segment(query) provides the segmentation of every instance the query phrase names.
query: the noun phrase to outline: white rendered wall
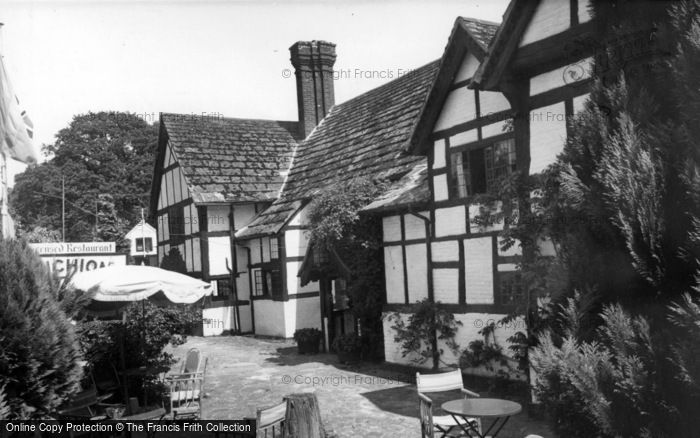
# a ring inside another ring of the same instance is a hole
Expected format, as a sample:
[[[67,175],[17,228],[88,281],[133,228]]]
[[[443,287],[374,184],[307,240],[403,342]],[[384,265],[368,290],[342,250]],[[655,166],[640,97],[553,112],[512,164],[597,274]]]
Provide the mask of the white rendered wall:
[[[391,216],[382,218],[383,224],[383,242],[395,242],[401,240],[401,231],[400,216]]]
[[[450,92],[446,100],[434,129],[436,131],[447,129],[456,125],[476,118],[476,109],[474,91],[466,89],[465,87],[461,87]]]
[[[454,82],[462,82],[466,80],[471,79],[478,68],[480,63],[476,57],[471,54],[467,53],[464,58],[460,67],[456,75]]]
[[[387,297],[387,303],[405,303],[405,294],[403,272],[403,259],[401,246],[388,246],[384,248],[385,276],[385,282]]]
[[[524,321],[521,317],[508,324],[500,323],[501,319],[507,315],[488,313],[457,313],[454,318],[463,324],[458,329],[455,339],[460,348],[459,353],[467,348],[470,342],[476,340],[483,340],[483,336],[478,333],[484,326],[493,322],[496,326],[494,333],[496,341],[503,349],[505,356],[511,356],[507,339],[518,331],[524,331],[526,326]],[[385,344],[385,360],[390,363],[406,365],[412,365],[427,369],[432,368],[432,361],[429,360],[421,365],[415,363],[410,360],[419,356],[413,354],[404,358],[399,344],[394,341],[395,331],[392,327],[395,323],[387,318],[393,312],[384,312],[383,317],[383,329]],[[443,349],[443,361],[448,364],[458,365],[458,356],[455,356],[445,342],[441,341],[438,346]],[[464,369],[465,372],[480,375],[494,375],[486,369]],[[400,317],[406,322],[410,314],[400,313]],[[515,362],[511,361],[512,367],[516,366]]]
[[[428,297],[428,272],[427,249],[427,245],[423,243],[406,246],[406,255],[407,273],[408,287],[409,303],[413,303]]]
[[[530,112],[530,153],[531,157],[530,174],[535,174],[543,171],[544,169],[555,161],[556,157],[563,149],[566,139],[566,122],[565,105],[563,101],[549,106],[535,109]]]
[[[291,299],[284,303],[284,310],[285,332],[283,336],[286,338],[291,338],[297,329],[306,328],[314,328],[321,329],[320,301],[319,297]]]
[[[530,21],[524,33],[520,43],[521,47],[564,31],[570,27],[570,5],[568,0],[542,0]]]
[[[436,237],[441,237],[466,233],[466,214],[464,206],[454,206],[456,207],[441,208],[435,209],[435,231]]]
[[[493,276],[492,237],[486,237],[464,239],[465,271],[466,299],[467,304],[494,304]]]
[[[287,337],[286,332],[284,302],[280,301],[266,300],[255,300],[254,304],[255,324],[255,331],[257,335],[280,337]]]
[[[209,274],[213,276],[229,274],[226,265],[227,261],[230,268],[232,265],[231,257],[230,238],[227,236],[222,236],[220,237],[208,237],[208,250]]]

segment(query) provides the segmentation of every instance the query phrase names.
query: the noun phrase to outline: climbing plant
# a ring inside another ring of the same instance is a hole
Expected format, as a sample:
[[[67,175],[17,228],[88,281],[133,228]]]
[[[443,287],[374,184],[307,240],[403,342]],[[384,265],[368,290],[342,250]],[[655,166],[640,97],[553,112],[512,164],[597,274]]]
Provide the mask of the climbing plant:
[[[432,369],[438,369],[440,364],[450,365],[443,360],[444,350],[440,345],[441,341],[455,356],[459,355],[459,346],[454,339],[459,327],[463,325],[461,321],[456,320],[453,313],[444,308],[441,302],[434,302],[426,298],[409,306],[403,311],[395,312],[386,317],[395,324],[391,327],[395,332],[394,341],[400,345],[403,357],[411,356],[413,362],[420,365],[432,359]],[[410,314],[404,320],[404,314]]]
[[[374,216],[361,214],[361,209],[370,203],[386,190],[387,182],[366,177],[343,182],[331,185],[313,199],[309,209],[309,229],[311,246],[327,253],[334,253],[351,272],[347,279],[347,293],[350,300],[352,313],[358,319],[365,348],[364,357],[381,358],[383,354],[383,341],[381,315],[384,298],[383,256],[381,244],[381,220]],[[332,266],[325,264],[321,269],[332,278],[339,275]]]

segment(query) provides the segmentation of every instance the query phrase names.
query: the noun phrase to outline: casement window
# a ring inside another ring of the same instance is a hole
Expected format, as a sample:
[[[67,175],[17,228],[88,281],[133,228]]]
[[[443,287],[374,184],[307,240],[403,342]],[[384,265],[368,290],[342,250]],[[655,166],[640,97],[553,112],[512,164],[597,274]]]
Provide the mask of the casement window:
[[[269,238],[270,246],[270,257],[272,260],[277,259],[279,258],[279,254],[278,241],[276,237],[272,236]]]
[[[227,279],[220,279],[216,280],[217,284],[217,296],[220,297],[227,297],[232,295],[232,289],[230,279],[226,278]]]
[[[254,286],[253,295],[255,296],[276,298],[282,296],[281,277],[279,269],[260,268],[256,268],[251,271],[253,272]]]
[[[180,243],[184,241],[185,235],[184,210],[183,206],[171,206],[168,210],[168,219],[169,235],[171,243]]]
[[[264,296],[263,275],[261,269],[253,269],[254,286],[253,295],[256,296]]]
[[[497,300],[497,304],[509,306],[517,305],[523,303],[525,299],[524,287],[523,286],[521,271],[511,271],[509,272],[501,272],[498,274],[499,278],[498,280],[499,284]]]
[[[506,139],[481,148],[456,152],[451,155],[451,198],[462,198],[473,195],[492,192],[496,190],[500,181],[516,170],[516,159],[514,139]]]
[[[136,238],[136,251],[139,252],[144,252],[144,241],[145,243],[145,252],[150,252],[153,250],[153,246],[152,239],[150,238]]]

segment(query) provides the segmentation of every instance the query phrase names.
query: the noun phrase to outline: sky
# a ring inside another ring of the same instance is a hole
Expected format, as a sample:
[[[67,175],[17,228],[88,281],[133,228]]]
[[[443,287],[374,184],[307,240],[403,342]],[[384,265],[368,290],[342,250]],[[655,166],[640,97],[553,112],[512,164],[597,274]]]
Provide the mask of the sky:
[[[295,0],[286,2],[242,0],[224,1],[146,0],[142,1],[74,0],[50,1],[0,1],[0,22],[4,23],[0,39],[0,50],[15,91],[33,121],[37,145],[53,143],[56,133],[68,125],[74,115],[107,110],[133,112],[151,123],[156,122],[160,112],[297,121],[296,86],[288,49],[294,42],[302,40],[325,40],[337,44],[335,95],[338,104],[440,57],[444,49],[455,19],[459,15],[500,22],[508,0],[380,1]],[[23,165],[14,161],[10,166],[11,175],[23,171]]]

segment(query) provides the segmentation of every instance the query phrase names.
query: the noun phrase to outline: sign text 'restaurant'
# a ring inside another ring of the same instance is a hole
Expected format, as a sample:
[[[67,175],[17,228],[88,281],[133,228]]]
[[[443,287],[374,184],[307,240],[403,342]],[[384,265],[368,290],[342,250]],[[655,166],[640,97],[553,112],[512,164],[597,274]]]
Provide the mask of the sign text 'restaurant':
[[[112,253],[116,252],[116,247],[115,242],[54,242],[50,243],[30,243],[29,246],[35,250],[40,255],[76,254]]]

